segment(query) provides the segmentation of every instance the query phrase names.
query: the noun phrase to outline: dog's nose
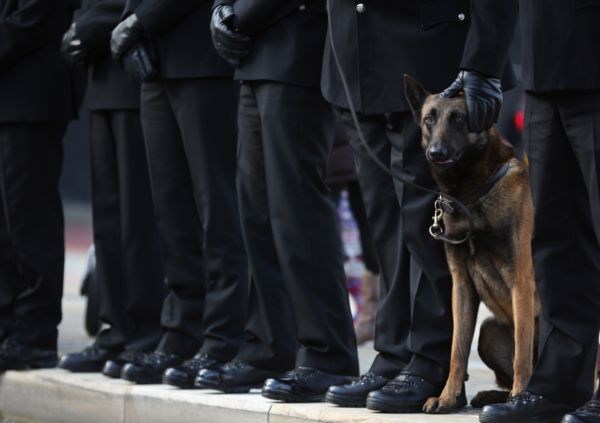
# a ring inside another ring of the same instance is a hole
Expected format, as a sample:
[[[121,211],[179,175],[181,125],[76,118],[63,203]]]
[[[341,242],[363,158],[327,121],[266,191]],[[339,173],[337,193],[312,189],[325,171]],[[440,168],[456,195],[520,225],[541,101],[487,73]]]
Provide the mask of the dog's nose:
[[[430,161],[437,162],[445,161],[449,159],[449,152],[447,148],[443,146],[439,145],[430,146],[427,150],[427,156]]]

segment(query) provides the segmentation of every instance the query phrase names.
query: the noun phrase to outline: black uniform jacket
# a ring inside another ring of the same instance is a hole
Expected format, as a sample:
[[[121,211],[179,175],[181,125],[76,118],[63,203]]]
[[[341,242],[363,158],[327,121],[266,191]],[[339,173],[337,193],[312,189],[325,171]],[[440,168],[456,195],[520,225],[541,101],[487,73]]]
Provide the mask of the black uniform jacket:
[[[73,76],[60,53],[60,46],[63,33],[68,29],[76,4],[70,0],[0,0],[0,122],[67,122],[76,115],[77,105],[77,98]]]
[[[114,62],[110,54],[110,37],[112,29],[120,22],[124,10],[125,0],[83,0],[81,9],[76,12],[74,20],[77,28],[77,35],[82,41],[82,45],[88,52],[89,61],[88,82],[85,100],[85,105],[92,110],[111,110],[138,109],[140,105],[140,84],[130,79],[124,70]]]
[[[236,71],[235,78],[239,80],[269,80],[310,87],[319,87],[327,24],[325,0],[216,0],[215,5],[224,4],[233,5],[236,18],[236,25],[242,33],[250,34],[253,39],[253,50]]]
[[[520,5],[522,42],[523,88],[530,91],[583,90],[600,90],[600,0],[521,0]]]
[[[503,89],[513,88],[515,81],[511,66],[508,61],[508,50],[512,40],[518,11],[517,0],[366,0],[362,1],[330,0],[333,38],[351,93],[352,101],[357,110],[365,114],[374,114],[409,110],[404,96],[403,74],[409,74],[417,79],[424,87],[432,92],[438,92],[444,89],[455,79],[459,69],[475,70],[487,75],[503,78]],[[337,106],[348,107],[328,40],[326,47],[323,70],[322,87],[325,97]]]
[[[209,26],[212,2],[208,0],[127,0],[126,9],[128,13],[135,13],[146,31],[155,38],[157,50],[160,77],[166,79],[231,76],[234,69],[218,56],[213,46]]]

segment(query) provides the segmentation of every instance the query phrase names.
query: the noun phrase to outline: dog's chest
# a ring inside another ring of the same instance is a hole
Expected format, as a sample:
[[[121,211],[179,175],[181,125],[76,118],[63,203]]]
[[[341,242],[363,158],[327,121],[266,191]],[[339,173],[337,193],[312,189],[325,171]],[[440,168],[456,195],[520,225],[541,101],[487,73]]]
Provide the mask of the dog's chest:
[[[492,246],[487,242],[478,242],[476,238],[466,261],[467,273],[480,299],[492,312],[501,322],[508,324],[512,323],[512,308],[511,287],[515,281],[509,280],[514,274],[514,261],[501,242]]]

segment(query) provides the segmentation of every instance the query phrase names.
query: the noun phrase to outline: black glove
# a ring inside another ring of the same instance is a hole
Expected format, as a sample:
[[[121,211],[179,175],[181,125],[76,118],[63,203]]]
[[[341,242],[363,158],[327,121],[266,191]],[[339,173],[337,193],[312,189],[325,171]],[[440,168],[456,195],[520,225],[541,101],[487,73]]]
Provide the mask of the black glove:
[[[220,5],[213,10],[210,25],[214,47],[219,55],[230,64],[236,67],[240,65],[242,59],[246,57],[250,52],[252,47],[252,41],[250,37],[239,32],[233,25],[234,12],[232,7],[228,5]]]
[[[87,51],[83,47],[81,39],[78,38],[77,33],[77,27],[75,22],[73,22],[69,29],[65,33],[63,36],[61,46],[61,52],[66,61],[73,66],[83,64],[87,59]]]
[[[143,38],[145,34],[144,30],[136,15],[132,14],[116,26],[113,30],[111,36],[111,52],[115,60],[120,63],[122,58],[126,51]]]
[[[443,97],[451,97],[463,90],[467,104],[469,130],[476,133],[491,128],[498,120],[503,101],[502,98],[501,81],[497,78],[491,78],[477,72],[463,70],[458,75],[455,81],[444,91],[439,95]]]
[[[143,39],[128,49],[121,57],[121,62],[123,67],[131,79],[141,82],[148,82],[156,79],[158,75],[158,70],[156,64],[156,59],[147,43]]]

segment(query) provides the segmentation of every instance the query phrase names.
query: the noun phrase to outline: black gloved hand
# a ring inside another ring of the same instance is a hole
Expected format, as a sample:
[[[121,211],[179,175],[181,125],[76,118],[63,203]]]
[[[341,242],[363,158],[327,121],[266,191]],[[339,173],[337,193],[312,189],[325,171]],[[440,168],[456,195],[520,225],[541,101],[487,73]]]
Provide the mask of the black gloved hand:
[[[467,102],[468,120],[468,126],[471,132],[479,132],[489,129],[498,121],[503,102],[502,98],[501,81],[497,78],[491,78],[477,72],[463,70],[458,75],[455,81],[444,91],[439,95],[445,97],[451,97],[463,91]]]
[[[213,10],[210,25],[213,43],[217,52],[222,58],[235,67],[239,66],[242,60],[250,53],[252,46],[252,39],[248,36],[241,33],[234,28],[233,23],[234,14],[232,6],[227,5],[220,5]]]
[[[113,57],[117,62],[121,62],[121,59],[125,53],[135,44],[143,38],[145,34],[143,27],[134,13],[116,26],[112,31],[110,44]]]
[[[87,58],[87,52],[83,47],[81,39],[78,38],[77,31],[77,27],[75,22],[73,22],[70,27],[63,36],[61,46],[61,52],[66,61],[73,66],[83,64]]]
[[[131,79],[141,82],[148,82],[156,79],[158,75],[158,70],[155,57],[151,53],[150,49],[146,42],[142,40],[128,49],[121,57],[121,62],[123,67]]]

